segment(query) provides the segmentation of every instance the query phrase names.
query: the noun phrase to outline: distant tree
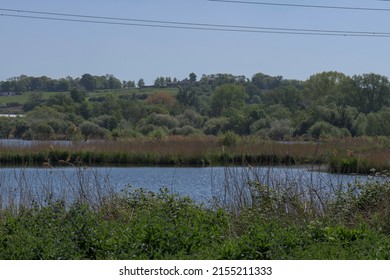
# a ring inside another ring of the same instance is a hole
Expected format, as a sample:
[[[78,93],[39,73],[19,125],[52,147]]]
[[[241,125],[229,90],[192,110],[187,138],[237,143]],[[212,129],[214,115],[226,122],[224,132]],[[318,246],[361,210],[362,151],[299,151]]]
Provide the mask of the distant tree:
[[[203,85],[208,85],[212,87],[214,89],[218,86],[226,84],[237,84],[244,85],[246,81],[245,76],[234,76],[231,74],[214,74],[212,75],[203,75],[199,83]]]
[[[153,114],[149,119],[148,123],[152,124],[158,127],[165,127],[169,129],[171,129],[179,126],[180,123],[179,122],[176,118],[170,115],[166,114]]]
[[[212,115],[217,116],[223,115],[227,113],[231,109],[240,109],[244,106],[247,95],[245,91],[245,87],[240,85],[230,84],[226,84],[217,87],[211,98]]]
[[[96,78],[89,74],[83,74],[80,80],[80,85],[84,87],[87,90],[92,91],[96,89],[97,83]]]
[[[111,131],[113,131],[118,126],[119,122],[114,116],[104,115],[99,116],[99,117],[92,119],[93,122],[101,127],[102,127]]]
[[[252,78],[252,84],[256,85],[259,89],[273,89],[278,87],[281,85],[283,78],[282,76],[278,76],[274,77],[261,73],[256,73]]]
[[[140,79],[139,80],[137,84],[138,88],[142,88],[145,87],[145,83],[143,79],[142,78]]]
[[[227,126],[228,130],[234,131],[234,132],[238,134],[243,135],[249,134],[250,121],[247,117],[245,110],[232,108],[227,110],[225,116],[227,116],[229,120],[229,125]]]
[[[206,118],[194,110],[192,109],[188,109],[183,112],[183,113],[176,116],[176,117],[179,121],[181,126],[189,126],[197,128],[201,128],[203,126],[206,119]]]
[[[288,119],[283,119],[279,120],[275,120],[271,121],[270,126],[271,126],[269,132],[269,138],[275,140],[283,140],[290,137],[292,135],[293,131],[292,124],[291,126],[291,121]]]
[[[162,77],[159,77],[155,79],[154,86],[160,88],[165,87],[167,86],[167,82],[166,78]]]
[[[115,95],[110,93],[104,97],[104,100],[101,105],[101,113],[100,111],[99,115],[104,115],[104,114],[108,115],[113,116],[118,120],[122,118],[122,112],[119,98]]]
[[[13,82],[14,86],[14,91],[18,93],[24,92],[28,90],[29,90],[30,86],[30,78],[25,75],[21,75],[20,77],[16,78],[17,79]]]
[[[80,128],[81,132],[86,139],[89,138],[103,138],[107,137],[109,133],[108,130],[105,129],[94,123],[88,121],[84,121],[80,126]]]
[[[30,90],[34,90],[32,91],[39,90],[46,91],[51,90],[55,90],[55,87],[52,88],[52,84],[53,86],[51,79],[45,76],[40,76],[42,77],[36,77],[31,79],[30,82]]]
[[[305,82],[304,93],[304,103],[307,108],[319,104],[323,105],[332,103],[341,105],[340,100],[342,96],[342,89],[345,83],[348,79],[350,78],[342,73],[333,71],[324,72],[313,75]]]
[[[356,108],[349,106],[338,106],[331,104],[326,106],[322,105],[316,106],[314,111],[313,111],[312,115],[316,121],[324,121],[329,123],[340,128],[347,128],[354,136],[355,132],[354,123],[359,114],[358,110]]]
[[[8,92],[13,91],[13,87],[11,82],[9,81],[5,81],[7,82],[3,82],[1,85],[1,92]]]
[[[219,132],[223,132],[227,131],[229,124],[229,119],[226,117],[219,117],[217,118],[211,118],[205,123],[204,128],[204,132],[207,134],[217,135]]]
[[[108,77],[107,81],[108,85],[108,88],[111,89],[118,89],[122,88],[122,84],[119,79],[116,78],[112,75],[107,75]]]
[[[189,81],[192,83],[196,82],[197,78],[196,74],[194,73],[190,73],[189,76]]]
[[[92,76],[95,80],[95,89],[109,89],[109,82],[108,84],[109,75],[104,75],[106,76]]]
[[[31,133],[32,139],[37,140],[47,140],[52,139],[52,138],[54,134],[54,129],[47,123],[43,121],[39,121],[41,122],[33,123],[30,129]]]
[[[384,136],[389,136],[390,134],[390,108],[383,108],[383,109],[376,113],[371,113],[367,115],[367,121],[365,133],[368,135],[375,136],[379,135]]]
[[[179,90],[176,96],[176,99],[182,104],[186,106],[193,107],[197,107],[199,103],[199,98],[201,94],[200,89],[199,87],[187,86],[179,86]]]
[[[26,103],[24,104],[23,109],[23,110],[27,112],[44,103],[43,94],[40,92],[33,92],[32,94],[31,92]]]
[[[343,130],[327,122],[322,121],[318,121],[314,125],[310,127],[309,131],[309,135],[316,139],[337,138],[343,137],[351,135],[348,130]]]
[[[92,113],[92,106],[90,102],[84,101],[82,102],[76,106],[75,111],[78,115],[80,117],[83,119],[88,119],[91,117]]]
[[[358,108],[359,111],[367,114],[371,112],[375,112],[379,111],[382,107],[390,105],[390,83],[387,77],[372,73],[368,74],[358,75],[353,76],[351,80],[352,86],[347,89],[351,90],[348,92],[344,92],[344,96],[349,100],[347,102],[352,106]]]
[[[59,80],[58,80],[56,85],[55,87],[56,91],[61,91],[63,92],[68,91],[71,85],[69,80],[65,79],[61,79]]]
[[[284,106],[292,111],[295,111],[302,108],[304,105],[302,92],[296,88],[292,86],[282,86],[266,92],[262,95],[262,99],[265,104],[270,105],[275,104],[279,104]]]
[[[276,104],[274,105],[266,106],[265,111],[269,117],[280,120],[285,119],[291,119],[292,115],[291,111],[286,107],[280,104]]]
[[[128,81],[126,85],[127,88],[135,88],[135,82],[133,81]]]
[[[70,95],[73,101],[77,103],[81,103],[85,100],[86,96],[86,94],[85,92],[80,90],[76,88],[72,88],[70,92]]]
[[[127,81],[123,80],[122,83],[122,88],[127,89],[135,88],[135,82],[133,81],[129,81],[131,80]]]
[[[13,132],[13,136],[16,138],[20,138],[18,139],[24,138],[24,136],[27,132],[29,129],[29,125],[27,124],[27,120],[23,119],[18,119],[16,122],[14,131]]]
[[[52,107],[56,108],[57,111],[66,112],[70,112],[74,111],[74,102],[68,93],[57,93],[54,95],[50,96],[50,97],[46,102],[47,105]]]
[[[12,129],[12,126],[10,118],[3,118],[0,123],[0,136],[3,140],[4,139],[8,138],[10,133]]]

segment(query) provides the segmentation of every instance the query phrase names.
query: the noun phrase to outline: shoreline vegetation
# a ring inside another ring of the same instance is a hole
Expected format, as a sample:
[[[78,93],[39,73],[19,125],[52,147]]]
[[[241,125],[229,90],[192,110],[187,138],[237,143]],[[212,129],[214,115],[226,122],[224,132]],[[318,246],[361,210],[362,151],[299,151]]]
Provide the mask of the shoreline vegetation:
[[[11,145],[0,142],[0,163],[4,165],[40,166],[53,167],[85,164],[86,165],[118,165],[151,166],[216,166],[249,164],[255,166],[280,165],[325,165],[328,172],[335,173],[355,174],[388,175],[390,168],[390,140],[386,137],[370,137],[348,138],[324,141],[312,141],[304,142],[270,141],[260,140],[255,137],[240,137],[236,135],[227,133],[219,136],[169,136],[159,139],[148,137],[112,140],[94,140],[66,142],[46,141],[35,141],[25,145]]]
[[[71,187],[76,199],[63,198],[59,199],[47,191],[40,200],[36,200],[28,188],[24,190],[22,201],[18,199],[19,192],[14,193],[13,204],[2,204],[0,210],[0,259],[18,260],[99,259],[105,260],[126,259],[158,260],[173,259],[207,259],[238,260],[269,259],[273,260],[292,259],[353,259],[390,259],[390,181],[369,181],[363,184],[358,183],[325,191],[314,185],[307,189],[294,182],[294,178],[282,179],[291,182],[284,185],[262,185],[264,175],[251,166],[236,170],[226,169],[224,188],[207,205],[194,202],[189,198],[170,193],[166,187],[154,192],[129,187],[121,192],[110,191],[110,186],[96,184],[86,185],[86,167],[76,167],[78,184]],[[243,183],[238,177],[254,178]]]

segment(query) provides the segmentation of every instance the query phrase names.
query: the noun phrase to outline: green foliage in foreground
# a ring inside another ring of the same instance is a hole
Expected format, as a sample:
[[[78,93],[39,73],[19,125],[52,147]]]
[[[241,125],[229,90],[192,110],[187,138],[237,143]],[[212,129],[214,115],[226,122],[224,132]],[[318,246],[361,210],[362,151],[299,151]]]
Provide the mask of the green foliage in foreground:
[[[155,193],[143,191],[127,192],[102,201],[99,208],[77,202],[67,207],[61,202],[52,203],[44,207],[21,208],[16,212],[10,209],[1,211],[0,238],[0,259],[247,259],[390,259],[389,211],[381,206],[388,205],[390,194],[390,187],[388,183],[383,185],[373,184],[362,187],[359,195],[350,191],[338,195],[336,199],[327,205],[327,211],[321,215],[313,212],[291,213],[275,206],[280,198],[264,193],[256,199],[264,205],[254,204],[234,214],[220,208],[211,209],[197,204],[185,197],[180,197],[169,193],[165,190]],[[292,196],[288,202],[292,206]],[[295,200],[295,204],[303,203]]]

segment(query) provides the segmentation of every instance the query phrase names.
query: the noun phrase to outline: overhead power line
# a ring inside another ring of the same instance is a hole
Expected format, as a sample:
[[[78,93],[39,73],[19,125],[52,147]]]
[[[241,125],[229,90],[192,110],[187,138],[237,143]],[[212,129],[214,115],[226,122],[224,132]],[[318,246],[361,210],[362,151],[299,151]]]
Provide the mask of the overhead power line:
[[[179,29],[196,30],[206,30],[211,31],[234,32],[259,33],[278,34],[305,35],[340,36],[369,37],[390,37],[390,32],[360,31],[335,30],[313,29],[293,28],[271,27],[240,25],[232,25],[188,22],[168,21],[128,18],[110,17],[77,14],[59,13],[41,11],[21,10],[0,8],[0,10],[8,13],[0,13],[1,16],[6,17],[33,19],[40,20],[63,21],[68,22],[89,23],[113,25],[132,26]]]
[[[281,3],[260,2],[254,1],[250,1],[230,0],[208,0],[206,1],[213,2],[218,2],[236,4],[248,4],[255,5],[276,6],[290,7],[305,8],[330,9],[347,10],[363,11],[390,12],[390,8],[379,8],[363,7],[341,6],[316,5],[299,4]],[[380,0],[383,1],[390,1],[390,0]]]

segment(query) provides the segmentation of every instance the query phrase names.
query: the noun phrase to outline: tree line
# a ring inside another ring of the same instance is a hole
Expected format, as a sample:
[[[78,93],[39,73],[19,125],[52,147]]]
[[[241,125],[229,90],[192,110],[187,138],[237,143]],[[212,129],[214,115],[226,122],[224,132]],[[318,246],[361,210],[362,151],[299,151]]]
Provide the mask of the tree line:
[[[154,81],[153,85],[146,85],[146,84],[143,78],[139,79],[137,83],[132,80],[123,80],[121,81],[113,75],[109,74],[98,76],[86,73],[79,78],[73,78],[69,76],[65,78],[53,79],[46,76],[35,77],[24,75],[10,78],[5,81],[0,81],[0,92],[5,93],[10,93],[21,94],[24,92],[33,91],[56,92],[62,92],[69,91],[74,88],[90,91],[101,90],[110,90],[139,88],[150,87],[162,88],[176,86],[187,83],[191,79],[185,79],[181,81],[174,77],[157,77]]]
[[[90,91],[111,89],[113,90],[123,88],[135,88],[135,82],[130,80],[128,81],[121,81],[112,75],[108,74],[103,76],[96,76],[86,73],[80,78],[73,78],[69,76],[65,78],[53,79],[46,76],[34,77],[23,75],[16,77],[10,78],[5,81],[0,82],[0,92],[13,92],[19,94],[29,91],[65,92],[70,90],[73,88],[78,88]],[[138,83],[142,85],[142,81]]]
[[[1,83],[1,90],[6,91],[11,83],[15,86],[25,82],[24,90],[28,91],[29,98],[23,107],[26,118],[10,119],[2,119],[0,126],[0,136],[4,138],[11,137],[29,139],[65,139],[133,137],[144,135],[160,138],[170,135],[254,135],[266,139],[280,140],[301,139],[318,139],[370,135],[390,135],[390,84],[387,77],[373,73],[349,76],[340,72],[331,71],[314,74],[305,81],[286,79],[281,76],[272,76],[262,73],[256,73],[250,78],[228,74],[203,75],[200,79],[192,72],[185,80],[158,77],[153,85],[160,90],[135,89],[135,82],[121,82],[112,75],[99,77],[85,74],[79,79],[68,78],[56,80],[27,77],[20,77],[14,80]],[[54,91],[53,87],[62,90],[45,100],[41,92],[45,83],[47,91]],[[96,96],[91,92],[98,89],[110,89],[107,94]],[[141,78],[137,86],[141,88],[145,87]],[[166,90],[167,86],[176,88],[174,92]],[[59,85],[66,80],[68,87]]]

